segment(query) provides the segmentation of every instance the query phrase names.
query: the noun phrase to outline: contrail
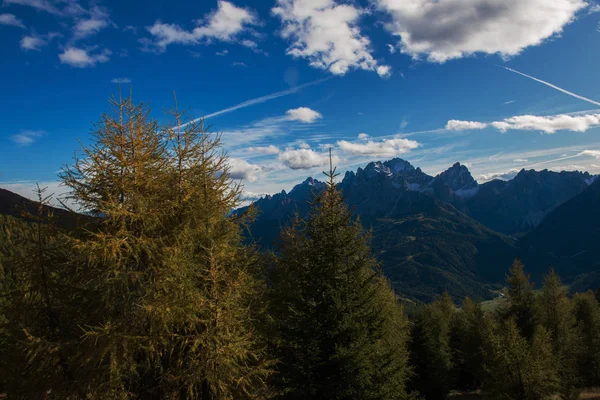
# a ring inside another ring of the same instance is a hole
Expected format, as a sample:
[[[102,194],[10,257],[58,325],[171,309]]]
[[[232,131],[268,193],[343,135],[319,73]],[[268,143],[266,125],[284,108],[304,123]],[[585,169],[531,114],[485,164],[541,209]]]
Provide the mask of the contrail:
[[[313,86],[329,80],[334,77],[329,77],[314,81],[303,84],[289,89],[248,100],[233,106],[208,114],[202,117],[200,117],[181,125],[182,127],[200,120],[214,117],[223,114],[231,112],[236,110],[265,102],[273,99],[293,94],[307,87]]]
[[[595,105],[600,106],[600,102],[598,102],[580,95],[574,93],[559,87],[550,83],[534,77],[523,73],[505,66],[499,66],[509,71],[526,77],[543,84],[559,91],[563,93]]]

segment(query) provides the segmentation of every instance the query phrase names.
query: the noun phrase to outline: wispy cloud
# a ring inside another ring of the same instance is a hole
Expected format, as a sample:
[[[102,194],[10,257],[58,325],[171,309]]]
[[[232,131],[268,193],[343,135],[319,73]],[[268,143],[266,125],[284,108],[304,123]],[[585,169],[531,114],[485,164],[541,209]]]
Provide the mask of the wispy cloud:
[[[119,78],[114,78],[110,81],[113,83],[120,84],[128,84],[132,82],[130,78],[125,77],[121,77]]]
[[[26,28],[22,21],[13,14],[5,13],[1,14],[0,15],[0,25],[4,25],[13,26],[25,29]]]
[[[259,104],[278,98],[292,94],[296,93],[305,88],[319,84],[333,78],[325,78],[310,82],[285,90],[248,100],[227,108],[211,113],[199,118],[197,118],[190,122],[196,122],[204,118],[205,119],[211,118],[240,109]]]
[[[108,62],[112,53],[110,50],[106,49],[98,53],[92,53],[88,50],[74,47],[69,47],[59,54],[59,58],[61,63],[69,65],[73,67],[80,68],[92,67],[99,63],[103,63]]]
[[[599,102],[577,94],[540,79],[526,74],[505,66],[500,66],[500,67],[509,71],[523,76],[545,85],[575,98],[582,100],[600,107],[600,102]]]
[[[44,130],[24,130],[20,132],[11,136],[10,135],[10,140],[20,146],[28,146],[34,143],[38,139],[46,134]]]

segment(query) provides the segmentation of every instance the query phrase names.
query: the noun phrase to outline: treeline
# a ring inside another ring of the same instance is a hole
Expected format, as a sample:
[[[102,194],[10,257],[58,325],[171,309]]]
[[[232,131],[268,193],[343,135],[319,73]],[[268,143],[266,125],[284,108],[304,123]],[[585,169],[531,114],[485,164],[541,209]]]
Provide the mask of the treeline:
[[[447,295],[421,308],[410,321],[370,251],[370,235],[352,215],[335,185],[336,171],[331,165],[326,190],[314,196],[308,216],[282,229],[278,247],[271,253],[262,253],[244,239],[244,231],[253,217],[253,208],[242,215],[230,212],[240,204],[241,187],[229,178],[226,155],[222,151],[219,135],[211,134],[202,121],[190,121],[176,107],[166,112],[168,122],[162,126],[149,116],[149,106],[121,98],[111,100],[111,112],[103,115],[92,133],[92,142],[61,174],[62,183],[70,190],[70,203],[94,217],[83,219],[77,229],[61,230],[43,206],[48,200],[40,190],[38,215],[30,215],[27,224],[8,217],[0,220],[0,250],[0,397],[51,399],[362,399],[443,399],[452,391],[483,391],[499,399],[543,399],[559,393],[565,399],[577,398],[582,387],[600,384],[600,306],[591,292],[570,298],[555,273],[550,273],[538,295],[520,263],[515,262],[508,278],[507,309],[489,314],[468,298],[459,310]]]

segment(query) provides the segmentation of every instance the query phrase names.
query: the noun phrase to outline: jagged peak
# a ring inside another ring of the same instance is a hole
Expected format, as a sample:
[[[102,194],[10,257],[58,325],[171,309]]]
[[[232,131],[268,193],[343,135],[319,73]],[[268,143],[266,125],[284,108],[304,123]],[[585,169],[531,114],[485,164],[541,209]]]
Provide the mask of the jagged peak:
[[[324,187],[325,183],[315,179],[313,177],[309,177],[306,179],[301,183],[294,186],[293,189],[288,193],[291,194],[296,191],[305,189],[306,188],[310,187],[314,187],[318,189]]]
[[[478,184],[472,176],[470,172],[466,166],[456,162],[449,168],[437,176],[436,179],[441,180],[450,188],[455,191],[458,190],[472,189],[478,187]]]
[[[415,170],[414,166],[413,166],[407,161],[401,158],[396,157],[390,160],[384,162],[383,164],[389,168],[392,173],[397,173]]]

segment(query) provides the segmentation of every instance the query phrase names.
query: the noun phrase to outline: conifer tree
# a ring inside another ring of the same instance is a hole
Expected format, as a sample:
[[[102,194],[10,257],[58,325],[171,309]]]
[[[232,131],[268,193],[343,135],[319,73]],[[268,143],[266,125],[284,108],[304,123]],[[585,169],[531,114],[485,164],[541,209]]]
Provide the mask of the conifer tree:
[[[579,343],[576,328],[576,322],[571,302],[567,296],[567,292],[555,271],[551,269],[545,277],[541,293],[537,298],[538,321],[548,332],[551,339],[554,356],[558,364],[560,383],[560,389],[563,399],[579,399],[577,367],[577,358]]]
[[[35,209],[22,209],[22,216],[32,222],[25,224],[20,228],[6,231],[8,243],[13,250],[6,258],[0,279],[0,352],[2,358],[0,365],[0,385],[9,396],[16,398],[43,398],[49,391],[60,398],[81,398],[84,394],[75,379],[71,357],[80,332],[77,327],[80,319],[73,306],[80,302],[81,294],[70,286],[72,271],[67,267],[68,251],[48,205],[53,197],[37,186],[36,193],[38,200]]]
[[[506,280],[509,286],[508,291],[508,298],[510,305],[508,311],[508,316],[514,318],[517,325],[523,335],[528,339],[532,338],[537,323],[536,318],[536,310],[535,295],[533,291],[534,285],[531,283],[529,274],[525,273],[523,264],[519,260],[515,259],[510,270]]]
[[[492,391],[495,398],[502,398],[520,400],[540,400],[548,398],[558,389],[559,383],[556,360],[553,356],[550,334],[540,325],[535,330],[530,342],[521,333],[513,316],[505,321],[490,335],[486,353],[486,387]]]
[[[455,358],[455,371],[457,387],[462,390],[468,390],[472,391],[480,388],[482,383],[484,372],[483,366],[484,362],[484,345],[486,338],[485,328],[487,323],[485,314],[480,305],[467,297],[464,302],[461,312],[456,315],[457,320],[455,338],[456,345]]]
[[[294,224],[282,231],[282,244],[274,258],[275,262],[272,275],[273,289],[272,313],[278,334],[274,343],[280,361],[276,378],[283,399],[402,399],[407,397],[405,383],[408,376],[406,340],[408,336],[407,320],[388,282],[382,275],[369,247],[369,235],[363,231],[359,220],[354,220],[335,184],[335,169],[330,167],[326,189],[313,200],[307,220],[296,219]]]
[[[77,284],[89,294],[89,301],[79,309],[86,317],[77,359],[79,380],[86,384],[86,391],[91,398],[193,398],[213,400],[262,397],[265,393],[265,381],[271,370],[262,341],[255,327],[255,312],[261,309],[255,303],[262,289],[253,271],[255,257],[251,250],[241,246],[239,220],[229,212],[238,204],[240,189],[228,176],[227,158],[220,149],[220,137],[209,133],[202,122],[187,121],[177,107],[167,113],[169,120],[163,127],[149,117],[150,108],[145,104],[135,105],[130,98],[111,99],[112,113],[104,114],[93,132],[93,145],[83,148],[84,156],[76,158],[74,165],[66,167],[62,175],[63,183],[71,190],[70,199],[100,219],[98,228],[70,238],[70,244],[76,255],[72,263],[77,267]]]
[[[583,383],[589,386],[596,386],[600,385],[600,307],[592,291],[585,293],[578,293],[573,297],[574,308],[580,340],[580,353],[578,359],[578,368],[580,377],[583,379]]]
[[[415,368],[415,376],[411,382],[412,386],[428,399],[445,399],[452,386],[452,369],[454,365],[453,351],[451,345],[451,337],[455,319],[455,307],[448,293],[444,293],[441,298],[423,307],[418,316],[412,333],[411,350],[411,360]]]

